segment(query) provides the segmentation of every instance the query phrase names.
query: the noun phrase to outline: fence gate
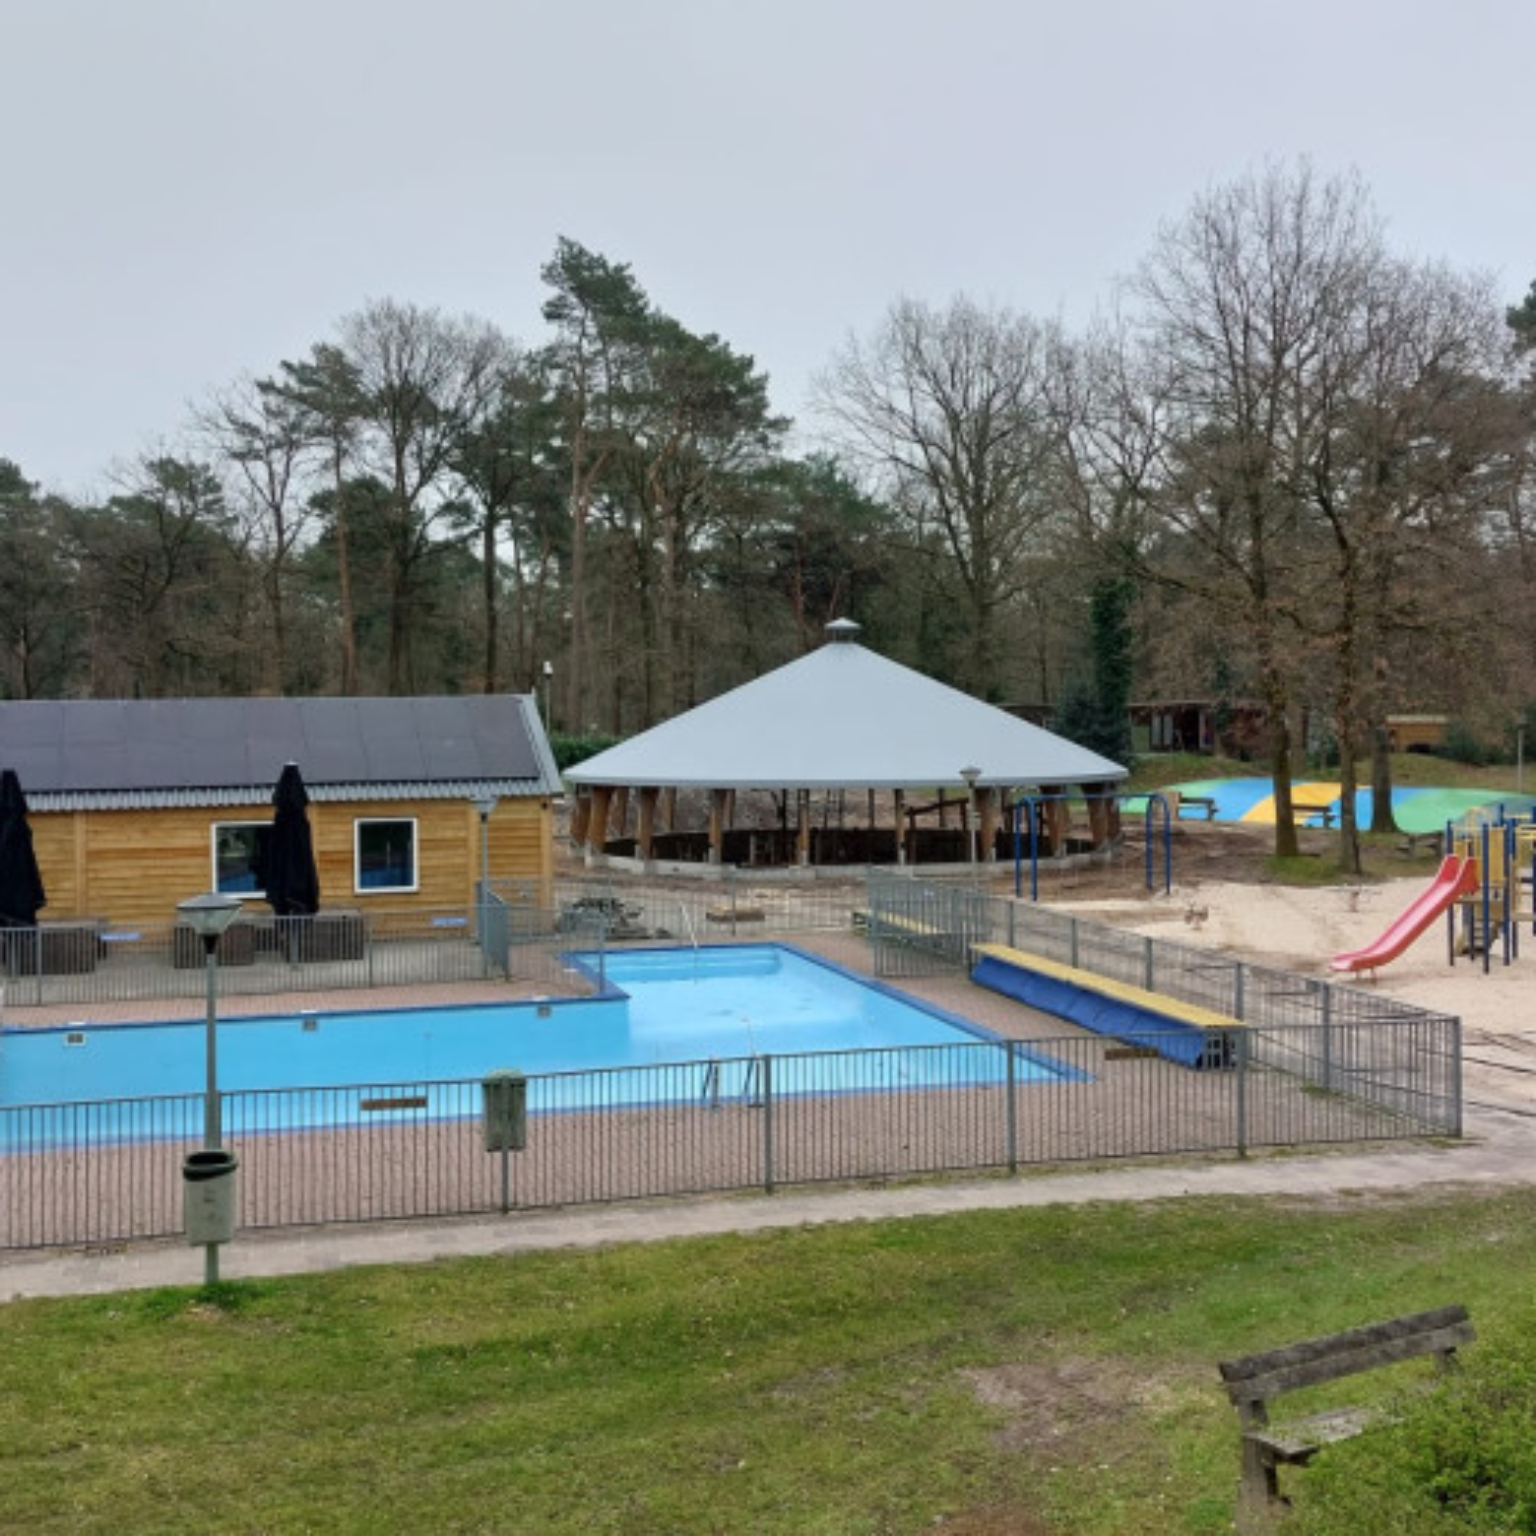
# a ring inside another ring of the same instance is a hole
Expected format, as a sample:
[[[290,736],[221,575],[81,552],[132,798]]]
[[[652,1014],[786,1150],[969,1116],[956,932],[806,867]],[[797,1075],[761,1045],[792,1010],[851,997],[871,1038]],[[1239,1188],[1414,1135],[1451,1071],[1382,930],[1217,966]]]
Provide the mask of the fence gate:
[[[868,929],[871,941],[875,975],[887,977],[918,977],[969,967],[971,946],[990,938],[989,899],[978,890],[943,885],[872,871],[869,878]]]

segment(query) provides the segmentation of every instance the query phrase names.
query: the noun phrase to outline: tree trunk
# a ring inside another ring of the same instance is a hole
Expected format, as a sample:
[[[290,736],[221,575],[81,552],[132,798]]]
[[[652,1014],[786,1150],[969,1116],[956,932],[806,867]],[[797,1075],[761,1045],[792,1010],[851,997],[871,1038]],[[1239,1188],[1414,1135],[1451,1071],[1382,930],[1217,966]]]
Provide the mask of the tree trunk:
[[[482,591],[485,628],[482,691],[486,694],[493,694],[499,691],[499,618],[496,546],[497,518],[488,511],[482,527]]]
[[[344,458],[340,437],[336,441],[333,460],[335,503],[334,522],[341,629],[342,664],[340,690],[342,696],[354,696],[358,691],[359,683],[355,617],[352,595],[350,566],[346,528],[345,503]]]

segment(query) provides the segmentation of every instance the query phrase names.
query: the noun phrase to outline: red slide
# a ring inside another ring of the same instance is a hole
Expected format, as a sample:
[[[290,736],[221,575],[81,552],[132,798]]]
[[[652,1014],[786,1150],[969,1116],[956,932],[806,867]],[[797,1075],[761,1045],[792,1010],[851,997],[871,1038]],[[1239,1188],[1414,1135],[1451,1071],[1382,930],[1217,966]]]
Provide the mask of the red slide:
[[[1478,887],[1477,868],[1472,860],[1452,855],[1445,857],[1433,882],[1387,929],[1375,942],[1365,947],[1336,955],[1329,964],[1332,970],[1351,972],[1375,969],[1401,954],[1435,919],[1444,913],[1459,896],[1474,894]]]

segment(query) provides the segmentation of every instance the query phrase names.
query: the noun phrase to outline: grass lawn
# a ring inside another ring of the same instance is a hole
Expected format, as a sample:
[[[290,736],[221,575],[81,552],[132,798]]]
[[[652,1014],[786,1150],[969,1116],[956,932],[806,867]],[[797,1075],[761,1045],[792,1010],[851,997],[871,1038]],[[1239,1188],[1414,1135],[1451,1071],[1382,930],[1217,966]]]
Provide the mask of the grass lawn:
[[[1235,1418],[1216,1381],[1217,1358],[1455,1300],[1469,1304],[1482,1341],[1529,1334],[1536,1247],[1536,1193],[1330,1202],[1208,1199],[978,1214],[322,1275],[275,1282],[0,1305],[0,1530],[22,1532],[435,1532],[621,1533],[1214,1532],[1230,1529],[1237,1465]],[[1345,1401],[1391,1390],[1390,1373],[1345,1384]]]

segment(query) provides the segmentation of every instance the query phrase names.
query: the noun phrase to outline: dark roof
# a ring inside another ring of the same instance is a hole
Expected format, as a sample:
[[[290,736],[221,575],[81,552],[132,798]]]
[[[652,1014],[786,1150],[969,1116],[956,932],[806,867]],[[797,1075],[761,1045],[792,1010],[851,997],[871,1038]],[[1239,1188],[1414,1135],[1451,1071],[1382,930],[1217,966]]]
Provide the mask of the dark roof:
[[[411,698],[296,698],[31,701],[0,703],[0,764],[15,770],[34,810],[256,803],[268,799],[285,762],[297,762],[313,799],[510,797],[557,794],[560,781],[531,695],[473,695]]]

